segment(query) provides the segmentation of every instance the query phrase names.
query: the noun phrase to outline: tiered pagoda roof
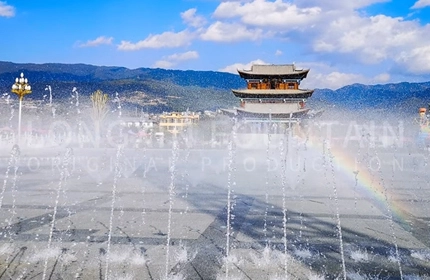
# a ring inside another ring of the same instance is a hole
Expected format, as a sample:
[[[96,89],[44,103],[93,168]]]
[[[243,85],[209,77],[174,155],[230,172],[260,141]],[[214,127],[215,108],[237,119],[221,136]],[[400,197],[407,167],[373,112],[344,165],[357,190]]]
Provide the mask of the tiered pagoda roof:
[[[310,69],[296,69],[295,64],[286,64],[282,65],[252,65],[251,70],[237,70],[241,77],[245,79],[252,79],[273,78],[299,80],[306,78],[308,73]]]

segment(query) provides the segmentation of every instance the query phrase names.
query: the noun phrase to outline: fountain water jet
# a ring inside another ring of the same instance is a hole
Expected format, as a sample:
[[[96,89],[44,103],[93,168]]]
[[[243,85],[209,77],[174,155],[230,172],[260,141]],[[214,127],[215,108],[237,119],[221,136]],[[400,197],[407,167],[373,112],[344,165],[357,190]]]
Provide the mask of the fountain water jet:
[[[13,164],[14,170],[14,175],[12,179],[12,188],[11,186],[12,194],[12,207],[10,211],[11,214],[8,219],[7,229],[7,233],[4,234],[4,236],[8,235],[10,244],[13,244],[14,235],[11,231],[12,222],[16,214],[15,210],[16,206],[16,184],[18,176],[17,172],[19,167],[18,163],[19,161],[20,151],[18,145],[14,145],[11,151],[10,157],[6,171],[3,187],[0,196],[0,210],[2,206],[2,203],[8,180],[10,168],[11,168]],[[12,254],[8,254],[5,261],[7,264]],[[1,237],[2,232],[0,232]]]
[[[232,187],[234,184],[233,173],[234,169],[235,155],[236,146],[235,145],[237,139],[236,135],[238,126],[237,124],[237,120],[234,120],[235,122],[232,129],[231,138],[229,142],[228,149],[228,164],[227,187],[227,210],[226,233],[226,237],[225,262],[226,260],[225,278],[229,280],[229,268],[230,262],[229,258],[230,254],[230,237],[232,233],[232,227],[231,223],[232,217]]]
[[[332,177],[331,184],[332,185],[335,204],[336,214],[336,227],[338,231],[339,244],[340,248],[341,259],[342,267],[343,278],[346,280],[347,279],[346,268],[344,252],[344,248],[341,223],[339,206],[337,189],[335,177],[335,171],[333,161],[334,156],[332,154],[330,150],[330,148],[326,141],[324,141],[325,146],[327,150],[327,155],[325,155],[324,159],[325,161],[327,156],[328,158],[328,162]]]
[[[51,247],[52,243],[52,239],[56,221],[56,218],[60,196],[62,189],[64,186],[69,175],[69,167],[70,161],[73,156],[73,151],[71,148],[67,148],[63,159],[62,166],[60,174],[60,178],[57,189],[54,207],[49,234],[47,247],[48,251]],[[42,279],[45,280],[48,266],[48,262],[49,256],[47,255],[45,259],[43,272]]]
[[[10,157],[9,158],[8,163],[5,174],[5,177],[3,181],[3,186],[0,195],[0,210],[2,207],[3,200],[7,185],[9,177],[9,173],[12,166],[13,166],[15,170],[15,175],[18,167],[18,159],[20,154],[20,150],[18,145],[14,145],[10,153]]]
[[[20,151],[18,146],[14,145],[12,152],[14,159],[14,164],[13,162],[14,170],[14,174],[12,180],[11,192],[12,196],[12,206],[10,210],[11,215],[10,216],[8,220],[8,226],[9,236],[10,242],[13,242],[13,234],[14,233],[10,232],[12,225],[12,223],[16,214],[16,196],[17,188],[16,190],[17,185],[19,162]],[[2,191],[2,196],[3,194],[3,189]],[[1,209],[1,204],[0,207]]]
[[[118,91],[117,93],[116,91],[114,100],[113,102],[117,103],[118,114],[118,118],[121,118],[122,114],[121,100],[120,99]]]
[[[105,280],[109,280],[109,266],[110,258],[111,244],[113,225],[114,209],[115,207],[117,187],[118,180],[121,176],[120,164],[120,160],[122,155],[122,148],[119,144],[117,150],[116,155],[115,166],[114,175],[114,179],[112,188],[111,207],[109,222],[108,238],[107,243],[106,259],[105,276]]]
[[[74,92],[76,94],[75,101],[76,99],[75,106],[77,110],[77,113],[80,114],[79,101],[79,92],[78,92],[76,87],[73,87],[72,92],[73,94]]]
[[[267,248],[269,245],[269,241],[267,235],[267,222],[269,207],[269,195],[268,191],[269,187],[269,180],[270,176],[269,176],[271,161],[270,155],[271,133],[272,125],[276,125],[277,124],[273,124],[271,119],[270,117],[270,122],[268,123],[267,130],[267,137],[266,158],[266,163],[267,165],[265,183],[265,207],[264,218],[263,231],[265,242]]]
[[[286,129],[281,145],[280,149],[281,169],[281,178],[282,200],[282,209],[283,217],[282,221],[283,229],[283,241],[284,251],[283,249],[284,257],[284,268],[285,278],[288,279],[288,264],[287,259],[288,261],[287,234],[287,217],[286,194],[286,184],[287,162],[288,152],[290,137],[291,129]]]
[[[169,275],[170,265],[169,259],[170,257],[171,230],[172,222],[172,216],[174,200],[175,193],[176,167],[177,162],[178,158],[178,142],[175,136],[172,146],[172,156],[171,161],[169,164],[170,175],[169,194],[169,202],[168,217],[167,230],[166,251],[165,274],[165,279],[167,280]]]
[[[386,209],[388,216],[391,231],[395,252],[395,260],[398,266],[398,267],[400,278],[402,280],[404,279],[403,274],[403,273],[400,254],[398,246],[397,237],[394,226],[394,219],[390,204],[388,197],[388,192],[386,184],[384,179],[381,179],[381,184],[383,188],[383,195],[387,206]],[[381,169],[377,170],[380,174],[382,173]],[[377,155],[377,153],[375,150],[375,154]],[[382,175],[381,178],[383,178]]]
[[[45,89],[45,91],[48,90],[49,92],[49,105],[51,108],[52,104],[52,89],[50,85],[47,85]]]

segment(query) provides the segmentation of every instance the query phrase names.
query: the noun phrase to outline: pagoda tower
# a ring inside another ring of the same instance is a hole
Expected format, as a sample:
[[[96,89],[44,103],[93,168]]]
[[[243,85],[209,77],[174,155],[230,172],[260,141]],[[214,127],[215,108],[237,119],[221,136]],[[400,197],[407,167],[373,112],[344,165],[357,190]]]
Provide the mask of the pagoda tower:
[[[266,119],[283,121],[284,120],[300,119],[306,116],[310,109],[306,107],[307,98],[311,97],[314,90],[306,89],[299,89],[300,82],[306,77],[310,69],[296,69],[295,64],[287,64],[283,65],[253,65],[250,70],[237,70],[241,77],[247,81],[247,88],[243,89],[232,89],[233,94],[240,99],[240,106],[231,110],[223,110],[228,114],[247,119]]]

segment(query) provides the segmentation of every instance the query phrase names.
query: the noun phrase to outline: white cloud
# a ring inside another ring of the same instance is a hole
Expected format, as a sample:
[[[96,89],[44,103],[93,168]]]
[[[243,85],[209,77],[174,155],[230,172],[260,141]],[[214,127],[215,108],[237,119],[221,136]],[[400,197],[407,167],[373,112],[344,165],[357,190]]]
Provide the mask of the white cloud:
[[[382,73],[378,75],[373,78],[373,81],[376,83],[387,83],[391,78],[390,74],[386,73]]]
[[[362,75],[361,74],[349,73],[336,72],[332,72],[327,75],[326,74],[323,78],[326,82],[327,85],[333,88],[338,88],[342,87],[346,85],[357,83],[366,83],[368,79]]]
[[[314,51],[319,52],[335,52],[336,48],[335,44],[332,43],[325,39],[322,38],[318,38],[314,41],[313,46]]]
[[[101,36],[93,40],[88,40],[88,41],[84,43],[78,44],[79,47],[95,47],[101,45],[108,45],[112,44],[113,38],[114,37],[109,37]]]
[[[389,73],[382,73],[374,77],[367,77],[361,74],[344,72],[334,67],[324,63],[318,62],[300,62],[296,64],[296,68],[309,68],[310,71],[306,79],[303,80],[301,84],[301,88],[327,88],[335,90],[344,86],[356,83],[369,84],[381,83],[385,83],[389,81],[390,77]]]
[[[407,15],[403,18],[380,14],[367,16],[365,8],[376,3],[383,3],[391,0],[356,0],[352,1],[338,0],[226,0],[220,2],[211,17],[199,16],[195,7],[179,14],[188,28],[180,32],[166,32],[149,36],[145,39],[137,42],[123,41],[117,48],[124,51],[151,48],[170,48],[188,46],[196,39],[218,43],[249,41],[257,42],[249,46],[258,45],[263,48],[273,40],[277,43],[288,41],[294,43],[274,52],[276,56],[286,53],[290,54],[290,48],[301,48],[305,56],[322,60],[339,67],[347,61],[351,70],[353,65],[363,68],[362,64],[372,64],[371,68],[380,66],[376,64],[386,65],[395,64],[393,68],[398,72],[420,74],[430,74],[430,65],[428,56],[430,43],[430,24],[424,25],[418,20],[409,20]],[[318,83],[317,88],[321,84],[331,88],[341,86],[348,82],[388,82],[391,76],[387,72],[371,78],[354,73],[345,73],[340,69],[332,68],[322,72],[310,71]],[[157,63],[166,67],[171,67],[177,63],[174,58],[164,57]],[[235,63],[220,70],[236,73],[236,68],[244,65]],[[414,8],[422,7],[430,5],[430,0],[416,0]],[[382,68],[380,72],[388,71]],[[291,54],[298,53],[294,50]]]
[[[427,46],[422,46],[414,48],[410,50],[402,51],[394,60],[402,67],[406,68],[407,72],[414,74],[426,74],[430,73],[430,45],[425,45]]]
[[[193,59],[197,59],[199,56],[198,52],[194,51],[187,51],[189,52],[180,53],[176,53],[172,55],[167,56],[168,60],[173,61],[181,61]]]
[[[389,59],[395,59],[400,51],[429,44],[430,40],[425,34],[430,30],[430,26],[424,27],[420,27],[418,21],[407,21],[402,18],[394,18],[383,15],[379,15],[366,18],[356,15],[354,16],[344,17],[334,20],[323,29],[320,36],[315,40],[313,45],[314,51],[323,53],[325,52],[334,53],[338,52],[352,55],[353,57],[358,58],[360,62],[369,63],[377,63]]]
[[[311,70],[309,73],[308,78],[302,82],[302,88],[326,88],[335,90],[345,86],[350,85],[355,83],[368,84],[383,84],[389,82],[391,76],[387,73],[382,73],[374,77],[367,77],[361,74],[351,73],[347,73],[336,71],[329,72],[325,73],[321,73],[316,70],[316,71]]]
[[[195,35],[187,30],[182,31],[177,33],[173,32],[166,32],[159,34],[154,35],[150,34],[147,38],[136,43],[132,43],[129,41],[121,41],[121,43],[118,47],[119,50],[126,51],[134,51],[143,49],[148,48],[171,48],[184,46],[189,45],[194,36]]]
[[[186,51],[188,52],[180,53],[176,53],[165,57],[164,56],[162,60],[157,61],[154,65],[155,67],[162,68],[171,68],[171,67],[176,65],[180,62],[188,60],[200,58],[198,52],[194,51]]]
[[[418,9],[430,6],[430,0],[419,0],[410,8],[413,9]]]
[[[206,24],[206,20],[204,17],[196,15],[196,11],[198,11],[194,8],[193,8],[181,13],[181,17],[185,23],[193,27],[198,28],[199,28]]]
[[[6,2],[0,1],[0,17],[11,17],[15,16],[15,8],[12,6],[7,4]]]
[[[392,0],[356,0],[352,1],[338,0],[300,0],[296,1],[298,5],[306,7],[312,7],[316,6],[321,7],[324,11],[333,10],[340,10],[344,11],[351,10],[349,11],[362,8],[378,3],[390,2]]]
[[[268,27],[278,27],[294,29],[299,26],[305,26],[315,21],[321,12],[319,7],[300,8],[294,4],[278,0],[273,2],[261,0],[255,0],[255,1],[244,3],[235,1],[223,2],[218,6],[213,15],[218,18],[240,18],[242,23],[253,26]]]
[[[254,64],[261,64],[266,65],[264,64],[269,64],[260,59],[259,59],[246,63],[237,63],[230,65],[218,70],[218,71],[222,72],[226,72],[236,74],[238,74],[237,69],[243,69],[247,70],[252,68],[250,67]]]
[[[209,41],[226,42],[230,42],[246,40],[256,40],[262,37],[263,33],[261,29],[249,29],[245,26],[241,24],[237,23],[225,23],[218,21],[209,26],[206,31],[201,34],[200,37],[203,40]]]
[[[174,63],[171,62],[166,60],[160,60],[156,62],[153,66],[155,68],[159,68],[168,69],[172,68],[173,65],[174,67]]]
[[[404,72],[415,73],[430,73],[427,63],[427,47],[430,43],[430,25],[421,25],[418,20],[407,20],[401,17],[392,17],[381,14],[369,16],[358,10],[376,3],[390,2],[387,0],[358,0],[354,1],[334,0],[271,0],[235,1],[231,0],[220,3],[212,15],[218,20],[211,24],[207,30],[201,34],[201,39],[222,42],[249,40],[257,40],[263,38],[276,40],[283,39],[287,36],[294,37],[294,41],[305,49],[311,47],[315,55],[324,55],[325,59],[329,58],[334,65],[343,63],[340,59],[346,59],[350,62],[370,64],[375,64],[387,61],[393,61],[401,65]],[[344,80],[362,78],[350,74],[346,75],[333,70],[330,77],[338,77]],[[430,5],[430,0],[421,0],[415,3],[414,7],[422,7]],[[338,57],[339,52],[344,55]]]
[[[337,89],[349,84],[358,83],[365,83],[369,80],[363,76],[358,74],[348,73],[344,73],[335,71],[328,73],[315,73],[309,72],[308,79],[304,80],[302,84],[302,88],[322,88]]]

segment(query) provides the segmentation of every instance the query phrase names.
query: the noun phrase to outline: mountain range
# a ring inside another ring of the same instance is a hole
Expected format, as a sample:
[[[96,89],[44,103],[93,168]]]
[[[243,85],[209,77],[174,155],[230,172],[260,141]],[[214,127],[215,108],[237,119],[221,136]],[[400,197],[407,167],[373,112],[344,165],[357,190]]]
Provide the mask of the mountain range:
[[[211,110],[236,106],[238,101],[231,92],[231,88],[242,88],[246,86],[245,81],[235,74],[212,71],[173,70],[145,68],[131,69],[123,67],[98,66],[83,64],[66,64],[52,63],[40,64],[4,62],[0,61],[0,93],[9,93],[11,86],[18,75],[23,72],[32,86],[33,92],[27,98],[38,99],[46,99],[48,86],[50,86],[55,100],[63,100],[70,97],[74,87],[82,96],[88,96],[98,88],[114,98],[117,94],[125,105],[141,107],[151,112],[193,110]],[[399,110],[416,111],[419,107],[426,106],[430,101],[430,82],[418,83],[401,82],[403,83],[374,85],[352,84],[336,90],[324,89],[315,89],[313,96],[309,99],[309,103],[317,107],[332,106],[339,106],[349,109],[362,109],[370,108],[390,110],[394,109]]]

